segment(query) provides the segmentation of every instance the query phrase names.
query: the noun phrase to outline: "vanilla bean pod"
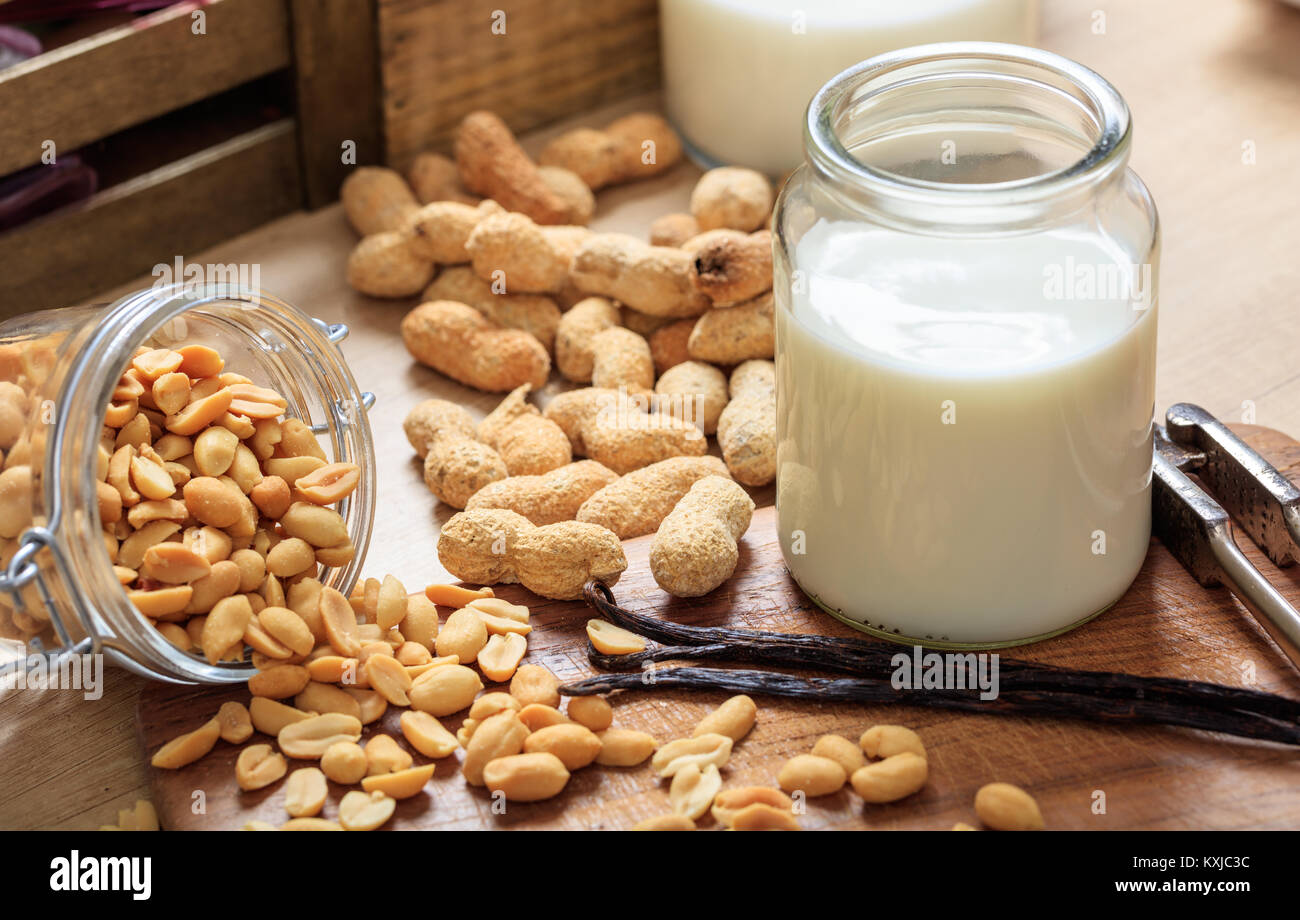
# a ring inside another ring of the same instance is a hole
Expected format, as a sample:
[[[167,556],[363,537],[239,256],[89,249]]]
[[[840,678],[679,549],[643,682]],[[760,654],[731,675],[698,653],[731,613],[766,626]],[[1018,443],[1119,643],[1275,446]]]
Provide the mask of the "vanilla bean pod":
[[[1186,727],[1243,737],[1300,745],[1300,725],[1256,713],[1220,711],[1150,699],[1119,700],[1078,693],[1043,691],[1021,691],[981,701],[977,691],[935,690],[916,691],[896,689],[885,680],[850,678],[807,678],[767,671],[675,667],[654,669],[646,673],[622,673],[601,675],[560,686],[560,693],[571,696],[593,695],[618,690],[674,689],[713,690],[830,702],[872,702],[914,704],[976,712],[1017,715],[1044,715],[1079,718],[1106,724],[1146,723]]]
[[[645,661],[690,660],[759,664],[861,675],[878,675],[884,680],[893,672],[899,648],[868,640],[681,625],[633,613],[615,604],[609,588],[593,579],[584,586],[584,595],[590,606],[615,624],[666,645],[629,656],[602,656],[589,646],[589,657],[596,666],[612,670],[640,669]],[[1218,712],[1258,714],[1286,722],[1300,722],[1300,702],[1260,691],[1167,677],[1145,677],[1122,673],[1069,669],[1000,657],[999,686],[1001,692],[1066,692],[1122,701],[1160,700],[1169,704],[1210,709]]]
[[[1093,672],[1051,668],[1010,659],[999,660],[999,692],[1004,693],[1027,691],[1072,692],[1122,700],[1150,699],[1229,712],[1247,712],[1300,723],[1300,702],[1272,694],[1174,678],[1144,677],[1114,672]],[[640,652],[617,655],[601,654],[588,642],[588,659],[599,669],[613,671],[641,671],[649,664],[666,661],[720,662],[831,671],[887,681],[897,666],[891,661],[869,661],[831,649],[815,652],[802,648],[784,648],[774,645],[750,647],[734,644],[679,646],[656,645]]]

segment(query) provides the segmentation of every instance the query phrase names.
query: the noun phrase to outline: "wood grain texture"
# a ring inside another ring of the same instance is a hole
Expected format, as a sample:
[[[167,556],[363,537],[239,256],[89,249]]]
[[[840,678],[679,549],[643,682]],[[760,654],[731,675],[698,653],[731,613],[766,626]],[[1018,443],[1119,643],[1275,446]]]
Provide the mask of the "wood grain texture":
[[[1186,730],[1151,726],[1118,727],[1063,720],[956,713],[918,706],[823,704],[759,697],[759,722],[724,769],[724,787],[772,784],[785,759],[808,751],[821,734],[838,733],[854,740],[873,723],[901,723],[920,730],[929,750],[930,780],[921,793],[900,803],[868,807],[850,791],[808,801],[804,828],[947,828],[957,821],[974,822],[973,794],[984,783],[1003,780],[1023,786],[1037,798],[1049,827],[1075,829],[1293,827],[1300,823],[1300,798],[1294,794],[1296,749]],[[1137,581],[1117,605],[1098,619],[1062,637],[1006,653],[1019,658],[1071,667],[1203,680],[1238,686],[1249,673],[1256,688],[1297,697],[1300,677],[1227,591],[1201,589],[1155,540]],[[575,773],[562,795],[545,803],[510,804],[504,814],[494,814],[490,795],[463,782],[457,753],[439,762],[427,791],[398,805],[394,828],[624,828],[668,809],[667,784],[648,768],[589,767]],[[789,579],[775,536],[774,508],[760,509],[747,533],[736,575],[708,597],[673,600],[655,585],[646,562],[651,536],[625,542],[630,567],[613,591],[620,604],[632,611],[688,624],[855,636],[855,632],[818,610]],[[235,746],[220,744],[204,760],[180,771],[153,771],[154,801],[165,826],[176,828],[237,828],[253,817],[279,824],[284,820],[282,783],[256,793],[240,793],[234,782]],[[534,608],[527,663],[542,663],[566,681],[597,673],[586,660],[584,623],[592,615],[585,603],[544,601],[515,586],[500,586],[497,594]],[[662,742],[689,735],[697,721],[727,696],[721,693],[649,689],[611,694],[616,726],[646,730]],[[173,689],[158,685],[144,691],[139,710],[141,741],[147,752],[207,720],[225,698],[247,699],[247,694]],[[1300,444],[1268,429],[1242,428],[1244,437],[1293,478],[1300,467]],[[1242,547],[1294,603],[1300,602],[1300,570],[1273,570],[1252,544]],[[400,735],[397,709],[365,731]],[[194,815],[190,806],[196,788],[206,794],[207,814]],[[344,787],[334,787],[324,814],[333,816]],[[1105,813],[1094,813],[1097,792],[1104,793]],[[454,730],[464,714],[441,720]]]
[[[0,72],[0,175],[39,162],[45,140],[53,140],[60,155],[90,142],[286,66],[289,61],[288,23],[284,0],[213,0],[204,3],[182,2],[74,42]],[[192,32],[192,14],[201,8],[207,21],[204,35]]]
[[[374,164],[382,161],[375,0],[352,0],[346,3],[328,0],[290,0],[297,119],[305,205],[314,209],[337,199],[340,184],[354,164]],[[355,144],[356,157],[353,165],[343,163],[342,143]]]
[[[402,171],[420,151],[447,147],[456,124],[467,113],[481,108],[497,112],[519,133],[658,86],[659,79],[658,20],[655,0],[569,0],[565,3],[525,0],[504,7],[493,0],[379,0],[379,35],[383,77],[383,112],[387,162]]]
[[[176,256],[195,252],[296,209],[301,203],[294,124],[288,119],[254,130],[110,188],[81,204],[66,208],[0,236],[0,262],[6,269],[0,280],[0,319],[16,314],[73,304],[101,289],[105,279],[129,277],[160,264],[171,265]]]

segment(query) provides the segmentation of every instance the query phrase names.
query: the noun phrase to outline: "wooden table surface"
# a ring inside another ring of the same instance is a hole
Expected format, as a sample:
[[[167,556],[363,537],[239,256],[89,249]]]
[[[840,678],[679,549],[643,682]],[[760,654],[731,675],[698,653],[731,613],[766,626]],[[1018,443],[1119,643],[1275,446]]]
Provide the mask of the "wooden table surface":
[[[1134,110],[1134,167],[1147,182],[1159,206],[1164,234],[1157,411],[1176,401],[1195,401],[1229,421],[1248,421],[1300,434],[1300,367],[1294,357],[1300,338],[1300,312],[1289,302],[1300,288],[1300,173],[1292,167],[1300,151],[1300,11],[1269,0],[1148,0],[1110,5],[1100,22],[1095,4],[1078,0],[1044,0],[1042,45],[1080,60],[1113,81]],[[410,303],[373,301],[351,292],[343,282],[343,263],[355,239],[336,206],[314,213],[295,214],[206,252],[184,254],[194,262],[257,263],[264,288],[329,321],[347,322],[354,332],[343,348],[360,383],[379,397],[372,417],[379,465],[378,511],[368,568],[421,582],[443,575],[435,554],[437,527],[446,516],[424,487],[399,423],[411,404],[433,395],[458,399],[480,411],[495,405],[495,398],[465,390],[408,361],[396,329]],[[0,717],[0,828],[88,828],[115,821],[117,809],[147,795],[146,772],[132,725],[142,680],[111,671],[102,700],[88,703],[70,694],[9,696]],[[594,228],[643,234],[654,216],[683,209],[698,171],[685,164],[655,181],[600,192]],[[655,105],[644,98],[578,120],[596,125],[623,111]],[[534,148],[555,129],[528,138]],[[108,299],[138,285],[104,294]]]

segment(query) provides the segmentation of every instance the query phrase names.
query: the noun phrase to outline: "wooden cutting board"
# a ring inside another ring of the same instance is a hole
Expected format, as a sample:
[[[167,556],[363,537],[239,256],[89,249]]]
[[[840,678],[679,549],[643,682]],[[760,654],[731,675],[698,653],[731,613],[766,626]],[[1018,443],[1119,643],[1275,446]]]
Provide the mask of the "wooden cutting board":
[[[929,750],[930,780],[918,795],[891,805],[866,805],[849,790],[809,801],[801,822],[805,828],[948,829],[957,821],[976,823],[972,796],[983,783],[1007,780],[1033,792],[1050,828],[1294,828],[1300,825],[1300,750],[1184,729],[1104,726],[1074,721],[971,714],[899,705],[819,704],[761,697],[758,725],[737,747],[723,774],[726,786],[772,784],[784,759],[808,751],[819,735],[837,732],[853,739],[874,722],[902,723],[919,730]],[[1136,583],[1115,607],[1072,633],[1010,653],[1016,657],[1065,666],[1204,680],[1300,697],[1300,677],[1227,590],[1201,588],[1155,540]],[[645,766],[622,769],[593,766],[576,772],[561,796],[541,803],[509,805],[506,814],[494,814],[489,794],[466,784],[459,774],[460,751],[440,763],[424,794],[399,803],[392,828],[531,828],[620,829],[668,810],[667,784]],[[819,611],[788,578],[777,546],[773,508],[759,509],[744,540],[737,573],[708,597],[675,601],[657,588],[648,570],[649,537],[625,543],[630,567],[613,591],[620,605],[685,623],[848,635],[856,633]],[[153,770],[153,796],[164,827],[171,829],[233,829],[254,818],[283,823],[283,782],[254,793],[240,792],[234,780],[235,747],[221,742],[205,759],[178,772]],[[544,664],[566,681],[595,673],[585,656],[585,603],[540,600],[517,586],[502,586],[497,594],[532,607],[535,628],[529,640],[528,662]],[[173,736],[201,725],[225,699],[247,699],[247,692],[153,686],[141,696],[138,730],[147,755]],[[654,690],[613,695],[615,725],[649,731],[662,742],[685,735],[725,694]],[[1235,425],[1237,431],[1294,480],[1300,470],[1300,444],[1271,429]],[[1278,571],[1243,537],[1242,549],[1292,603],[1300,603],[1300,566]],[[385,731],[400,739],[397,710],[391,710],[366,732]],[[333,787],[323,815],[333,818],[344,787]],[[455,717],[443,720],[453,731],[461,722]]]

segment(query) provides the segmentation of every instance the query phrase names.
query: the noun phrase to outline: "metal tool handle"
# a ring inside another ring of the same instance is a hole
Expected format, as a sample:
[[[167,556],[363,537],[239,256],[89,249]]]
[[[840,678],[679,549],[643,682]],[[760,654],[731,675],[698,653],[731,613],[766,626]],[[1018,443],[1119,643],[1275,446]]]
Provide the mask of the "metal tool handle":
[[[1153,515],[1156,534],[1192,575],[1204,586],[1223,585],[1229,588],[1277,644],[1294,666],[1300,669],[1300,614],[1264,577],[1241,552],[1232,538],[1229,515],[1225,509],[1158,450],[1154,456],[1153,479]]]
[[[1195,464],[1194,471],[1234,520],[1279,568],[1300,559],[1300,491],[1284,475],[1220,421],[1201,407],[1181,402],[1168,410],[1166,427],[1169,439],[1179,445],[1202,454],[1204,458]]]

